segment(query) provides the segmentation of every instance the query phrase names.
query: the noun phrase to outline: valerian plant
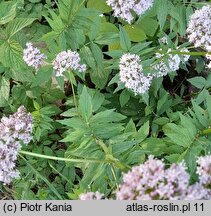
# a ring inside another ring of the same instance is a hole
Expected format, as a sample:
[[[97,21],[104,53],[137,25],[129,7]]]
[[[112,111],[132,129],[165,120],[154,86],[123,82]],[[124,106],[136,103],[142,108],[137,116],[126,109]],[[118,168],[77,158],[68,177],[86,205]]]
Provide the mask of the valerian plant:
[[[5,199],[79,199],[83,200],[98,199],[210,199],[210,170],[211,98],[210,94],[211,80],[210,72],[211,40],[210,26],[211,22],[211,1],[183,0],[129,0],[125,1],[115,0],[92,0],[28,1],[16,0],[14,1],[1,1],[0,6],[0,159],[0,197]]]

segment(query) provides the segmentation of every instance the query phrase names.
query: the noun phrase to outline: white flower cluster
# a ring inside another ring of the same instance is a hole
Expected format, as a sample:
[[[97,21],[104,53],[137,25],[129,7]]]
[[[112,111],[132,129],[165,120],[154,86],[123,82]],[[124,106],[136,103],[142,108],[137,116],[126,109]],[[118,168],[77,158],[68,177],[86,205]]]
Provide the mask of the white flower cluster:
[[[33,43],[28,43],[27,42],[26,47],[23,51],[23,59],[26,63],[29,66],[33,67],[37,70],[39,68],[43,65],[43,60],[47,58],[44,54],[41,53],[39,49],[35,48],[32,44]]]
[[[180,67],[180,64],[183,59],[185,61],[183,62],[187,62],[190,56],[188,55],[182,55],[183,58],[182,60],[178,54],[168,54],[169,53],[171,52],[171,49],[168,49],[167,53],[168,55],[166,60],[164,54],[156,53],[156,57],[159,61],[160,58],[160,61],[154,65],[153,64],[152,69],[156,71],[156,73],[152,75],[156,76],[154,77],[159,77],[166,76],[168,73],[177,71]],[[190,52],[185,48],[183,48],[179,51],[184,52]]]
[[[134,95],[146,93],[145,92],[149,89],[153,77],[150,75],[145,76],[143,73],[143,69],[141,64],[141,60],[139,56],[134,54],[126,53],[128,54],[125,54],[121,57],[119,66],[120,70],[120,81],[125,84],[125,87],[131,90],[136,94]]]
[[[17,160],[17,156],[19,149],[20,151],[20,146],[19,142],[15,141],[13,143],[9,142],[6,142],[6,143],[1,140],[0,141],[0,182],[2,182],[5,184],[9,184],[13,178],[15,178],[19,177],[19,172],[16,168],[15,170],[15,161]]]
[[[24,143],[26,146],[32,139],[32,118],[31,114],[26,112],[26,110],[22,105],[17,111],[17,112],[7,118],[8,117],[3,117],[0,122],[0,181],[4,183],[4,184],[8,184],[13,180],[11,179],[16,178],[20,175],[17,169],[15,169],[15,161],[17,160],[17,156],[18,152],[21,148],[21,144]]]
[[[208,6],[204,6],[200,9],[195,11],[195,13],[190,16],[190,19],[188,24],[187,33],[189,41],[194,44],[195,47],[201,47],[208,51],[209,49],[211,52],[211,6],[207,5]]]
[[[127,21],[130,25],[134,18],[132,13],[131,12],[132,10],[139,16],[143,14],[153,6],[153,4],[154,0],[139,0],[141,1],[133,0],[107,0],[106,3],[110,6],[111,6],[114,12],[114,16],[117,17],[118,17],[126,21]]]
[[[104,198],[104,194],[101,194],[101,193],[97,191],[98,192],[89,192],[81,194],[80,193],[79,199],[82,200],[102,200]]]
[[[149,159],[145,163],[138,166],[133,167],[131,171],[123,175],[123,183],[120,187],[120,190],[116,192],[116,198],[119,200],[186,200],[211,199],[211,192],[210,188],[211,180],[211,156],[200,157],[197,162],[198,163],[197,172],[199,175],[199,181],[192,185],[189,185],[189,181],[190,177],[183,162],[178,164],[173,164],[167,169],[165,169],[165,165],[162,160],[155,159],[153,156],[149,156]]]
[[[211,200],[211,155],[202,156],[197,158],[197,167],[198,181],[191,185],[189,181],[191,177],[187,171],[187,167],[183,161],[178,164],[173,163],[170,167],[166,168],[165,164],[162,160],[154,158],[151,154],[146,162],[137,166],[132,167],[132,169],[123,175],[123,183],[119,186],[119,190],[116,191],[116,199],[119,200]],[[90,192],[79,195],[80,200],[100,200],[105,198],[105,195],[98,192]]]
[[[80,72],[85,72],[86,70],[86,65],[84,64],[80,64],[81,59],[80,58],[79,54],[75,51],[67,50],[69,51],[63,51],[58,54],[52,64],[53,64],[53,68],[54,68],[56,72],[56,76],[61,76],[63,73],[64,72],[69,69],[74,70],[78,70]]]
[[[195,11],[190,17],[189,23],[188,24],[187,33],[189,41],[194,44],[195,47],[200,47],[209,52],[211,52],[211,6],[209,5],[205,5],[207,6],[204,6],[200,9]],[[209,68],[211,68],[211,58],[209,53],[206,57],[210,61],[207,66]]]

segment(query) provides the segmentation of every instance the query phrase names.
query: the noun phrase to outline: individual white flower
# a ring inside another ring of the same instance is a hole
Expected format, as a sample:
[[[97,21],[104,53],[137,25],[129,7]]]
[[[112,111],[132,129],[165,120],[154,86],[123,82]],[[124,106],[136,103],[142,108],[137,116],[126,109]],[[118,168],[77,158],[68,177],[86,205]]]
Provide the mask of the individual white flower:
[[[44,54],[41,53],[39,49],[35,48],[32,44],[33,43],[28,43],[27,42],[26,47],[23,51],[23,59],[26,63],[29,66],[33,67],[37,70],[39,68],[43,65],[43,60],[47,58]]]
[[[139,1],[135,0],[107,0],[106,3],[110,6],[111,6],[114,12],[114,16],[117,17],[118,17],[126,21],[127,21],[130,25],[134,18],[132,12],[131,14],[132,9],[136,14],[140,15],[139,16],[143,14],[152,7],[153,3],[154,0],[143,0]]]
[[[163,37],[159,39],[159,42],[164,44],[168,44],[168,41],[167,36],[163,36]]]
[[[128,54],[125,54],[121,57],[119,66],[120,72],[120,81],[125,84],[125,87],[131,90],[136,94],[134,95],[141,94],[142,94],[149,90],[151,83],[153,77],[150,75],[145,76],[143,73],[143,69],[141,64],[141,60],[139,56],[134,54],[126,53]]]
[[[75,51],[67,50],[69,51],[63,51],[58,54],[52,64],[53,64],[53,68],[55,69],[56,75],[57,76],[61,76],[64,74],[62,73],[66,71],[69,69],[73,70],[77,70],[80,72],[85,72],[86,70],[86,65],[84,64],[80,64],[81,59],[80,58],[79,54]]]
[[[189,24],[188,22],[187,34],[189,41],[194,44],[195,47],[201,47],[208,51],[209,50],[211,50],[211,6],[207,5],[205,6],[204,6],[200,9],[195,11],[190,17]]]

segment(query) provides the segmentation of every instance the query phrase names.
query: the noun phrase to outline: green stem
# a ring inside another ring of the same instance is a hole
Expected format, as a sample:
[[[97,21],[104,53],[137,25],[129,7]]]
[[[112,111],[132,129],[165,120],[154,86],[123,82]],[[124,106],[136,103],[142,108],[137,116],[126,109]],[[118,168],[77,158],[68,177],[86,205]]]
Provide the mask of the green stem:
[[[184,55],[199,56],[204,56],[208,54],[211,55],[211,52],[185,52],[174,50],[171,51],[167,53],[162,51],[157,51],[157,53],[166,54],[177,54]]]
[[[109,154],[109,150],[105,143],[103,141],[96,138],[95,137],[95,141],[99,146],[100,144],[101,149],[102,148],[105,153],[105,154]]]
[[[36,153],[24,151],[22,151],[22,150],[18,152],[21,154],[28,155],[33,157],[37,157],[45,159],[55,160],[60,161],[70,162],[81,163],[88,163],[86,162],[93,163],[105,163],[105,161],[102,161],[94,159],[75,159],[65,158],[52,156],[44,155]]]
[[[113,164],[118,168],[122,170],[126,170],[130,169],[130,167],[123,164],[116,158],[113,156],[109,149],[103,141],[96,138],[95,139],[96,143],[102,148],[105,153],[105,157],[107,158],[105,158],[107,162]]]
[[[75,92],[73,84],[70,78],[71,89],[72,87],[73,99],[74,103],[77,113],[79,113],[78,110],[77,101]]]
[[[113,165],[111,163],[111,171],[115,181],[116,186],[116,190],[119,191],[119,186],[117,182],[117,179]]]
[[[207,128],[209,129],[206,129],[200,132],[200,135],[206,135],[211,134],[211,128]]]

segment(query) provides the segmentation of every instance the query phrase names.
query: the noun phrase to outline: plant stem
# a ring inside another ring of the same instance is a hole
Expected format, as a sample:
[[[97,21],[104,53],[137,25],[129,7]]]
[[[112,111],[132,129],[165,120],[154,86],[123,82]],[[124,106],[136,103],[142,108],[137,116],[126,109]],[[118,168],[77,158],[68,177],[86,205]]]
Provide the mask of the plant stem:
[[[70,78],[71,89],[72,87],[73,99],[74,103],[77,113],[79,113],[78,110],[77,101],[75,92],[73,84]]]
[[[119,186],[117,182],[117,179],[113,165],[111,163],[111,171],[113,176],[116,183],[115,182],[116,186],[117,191],[119,191]]]
[[[18,152],[21,154],[28,155],[30,156],[37,157],[45,159],[55,160],[60,161],[70,162],[81,163],[88,163],[86,162],[93,163],[105,163],[105,161],[101,161],[96,159],[75,159],[65,158],[52,156],[39,154],[37,153],[30,152],[24,151],[23,152],[22,150]]]
[[[208,53],[210,56],[211,52],[185,52],[181,51],[173,50],[167,53],[163,51],[159,51],[161,50],[155,52],[158,52],[156,53],[167,54],[178,54],[183,55],[198,56],[206,56]]]
[[[206,135],[211,134],[211,128],[207,128],[209,129],[206,129],[200,132],[200,135]]]

